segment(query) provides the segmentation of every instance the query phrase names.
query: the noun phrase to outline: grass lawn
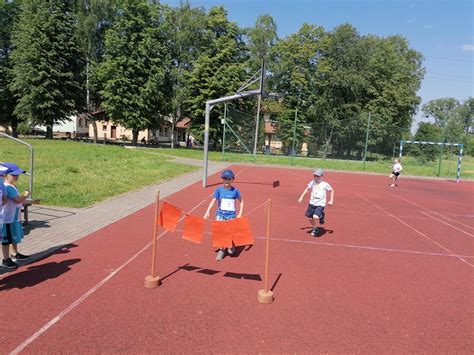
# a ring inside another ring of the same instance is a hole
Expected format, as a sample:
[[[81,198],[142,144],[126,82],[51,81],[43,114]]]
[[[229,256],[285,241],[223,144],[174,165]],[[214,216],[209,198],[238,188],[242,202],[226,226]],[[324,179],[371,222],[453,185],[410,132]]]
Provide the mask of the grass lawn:
[[[216,161],[243,162],[262,164],[269,164],[315,168],[317,167],[326,169],[350,171],[364,171],[364,165],[362,161],[334,160],[329,159],[325,160],[312,158],[294,158],[283,156],[274,156],[257,154],[255,158],[249,154],[227,153],[223,156],[221,152],[209,152],[209,159]],[[411,157],[403,157],[402,161],[403,169],[403,174],[415,176],[429,176],[436,177],[438,169],[438,161],[421,164],[415,159]],[[175,156],[202,159],[204,151],[195,149],[159,149],[158,152]],[[380,160],[378,161],[368,161],[365,165],[365,171],[370,172],[390,174],[390,170],[393,163],[389,160]],[[450,161],[447,159],[442,161],[441,168],[441,177],[455,179],[457,168],[457,156],[453,156]],[[462,161],[461,179],[470,179],[474,178],[474,158],[466,156]]]
[[[113,196],[166,180],[199,169],[196,167],[171,162],[172,158],[164,156],[146,154],[144,151],[125,149],[121,147],[108,145],[98,145],[64,141],[49,141],[42,139],[30,139],[26,141],[33,146],[35,155],[34,164],[34,190],[33,197],[42,199],[42,204],[54,206],[73,207],[85,207]],[[29,152],[27,147],[0,136],[0,161],[9,162],[14,162],[25,170],[29,170]],[[28,187],[28,176],[21,176],[19,186],[22,191]]]

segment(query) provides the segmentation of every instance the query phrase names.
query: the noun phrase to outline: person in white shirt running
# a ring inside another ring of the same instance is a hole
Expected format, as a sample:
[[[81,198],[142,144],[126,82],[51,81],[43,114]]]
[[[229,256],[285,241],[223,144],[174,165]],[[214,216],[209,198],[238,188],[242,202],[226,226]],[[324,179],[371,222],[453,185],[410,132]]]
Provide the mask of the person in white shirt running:
[[[312,230],[311,235],[317,237],[319,231],[316,223],[318,220],[321,225],[325,223],[325,214],[324,210],[326,205],[327,198],[326,197],[327,192],[332,192],[328,204],[333,206],[334,198],[334,190],[329,183],[323,181],[323,173],[322,169],[318,169],[313,172],[314,179],[310,181],[298,200],[298,204],[302,202],[304,197],[309,190],[310,192],[310,198],[308,207],[305,216],[308,217],[313,229]]]
[[[402,170],[403,170],[401,163],[401,160],[398,158],[396,158],[392,167],[392,172],[389,177],[393,181],[390,187],[392,187],[399,186],[396,183]]]

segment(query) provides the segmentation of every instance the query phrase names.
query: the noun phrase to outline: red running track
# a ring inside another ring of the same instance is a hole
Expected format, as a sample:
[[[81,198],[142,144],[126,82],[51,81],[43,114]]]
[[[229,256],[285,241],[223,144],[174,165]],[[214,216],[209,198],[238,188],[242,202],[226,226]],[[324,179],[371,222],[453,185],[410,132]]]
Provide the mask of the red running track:
[[[257,243],[234,257],[228,257],[217,263],[208,235],[204,246],[181,240],[179,230],[173,233],[161,232],[158,242],[157,265],[163,284],[157,289],[144,289],[144,279],[150,267],[153,206],[148,207],[90,235],[50,256],[0,278],[1,311],[0,332],[2,352],[136,353],[169,352],[400,352],[473,353],[474,269],[473,183],[401,178],[399,188],[389,189],[389,179],[382,176],[327,172],[326,179],[335,189],[335,206],[328,207],[324,234],[318,238],[311,238],[304,214],[306,204],[298,204],[297,199],[312,176],[307,170],[236,166],[236,186],[241,189]],[[265,305],[257,303],[257,291],[262,288],[265,224],[265,213],[261,204],[270,197],[273,201],[271,243],[270,280],[275,296],[273,304]],[[215,186],[203,190],[198,183],[171,196],[166,200],[198,216],[204,213]],[[273,180],[280,180],[280,187],[272,188]],[[219,180],[214,176],[208,181],[214,183]]]

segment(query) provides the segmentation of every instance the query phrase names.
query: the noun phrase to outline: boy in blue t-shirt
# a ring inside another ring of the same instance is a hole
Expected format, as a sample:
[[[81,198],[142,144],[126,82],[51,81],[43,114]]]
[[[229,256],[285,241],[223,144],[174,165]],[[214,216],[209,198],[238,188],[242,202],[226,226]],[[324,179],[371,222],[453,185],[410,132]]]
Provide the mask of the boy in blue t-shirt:
[[[243,214],[244,202],[238,189],[232,186],[232,183],[234,179],[234,173],[230,170],[225,170],[221,175],[223,186],[218,188],[214,193],[213,199],[212,199],[204,216],[205,220],[209,218],[210,212],[214,206],[216,201],[218,202],[218,208],[216,214],[216,221],[223,221],[236,218],[240,218]],[[220,248],[217,253],[216,260],[221,261],[225,255],[225,248]],[[238,215],[236,212],[236,200],[239,200],[240,204],[240,209]],[[233,246],[227,249],[228,252],[231,256],[235,251],[235,247]]]
[[[0,172],[4,177],[4,192],[7,198],[2,207],[2,214],[3,222],[1,243],[2,241],[2,248],[3,258],[2,265],[10,269],[16,269],[19,265],[15,262],[28,259],[30,257],[18,252],[17,246],[21,241],[23,237],[23,231],[20,220],[20,214],[22,205],[31,193],[27,191],[20,195],[16,186],[19,175],[24,174],[25,170],[20,169],[16,164],[10,163],[2,163]],[[10,257],[10,244],[14,254]]]

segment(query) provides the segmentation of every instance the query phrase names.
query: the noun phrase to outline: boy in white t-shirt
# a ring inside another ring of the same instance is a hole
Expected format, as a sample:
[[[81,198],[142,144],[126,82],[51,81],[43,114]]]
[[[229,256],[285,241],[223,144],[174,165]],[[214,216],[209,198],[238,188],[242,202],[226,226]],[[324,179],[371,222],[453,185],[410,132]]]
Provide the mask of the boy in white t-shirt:
[[[393,182],[390,186],[390,187],[394,187],[397,186],[396,183],[402,170],[403,170],[401,163],[401,160],[398,158],[396,158],[392,167],[392,172],[389,177]]]
[[[319,231],[315,221],[319,221],[320,224],[324,224],[325,220],[325,214],[324,210],[326,205],[326,196],[327,192],[331,192],[331,196],[328,204],[333,206],[334,198],[334,190],[329,183],[322,181],[323,172],[322,169],[318,169],[313,172],[314,178],[311,182],[310,181],[298,200],[300,204],[307,192],[310,191],[310,201],[305,215],[308,217],[313,229],[312,228],[311,236],[317,236]]]

